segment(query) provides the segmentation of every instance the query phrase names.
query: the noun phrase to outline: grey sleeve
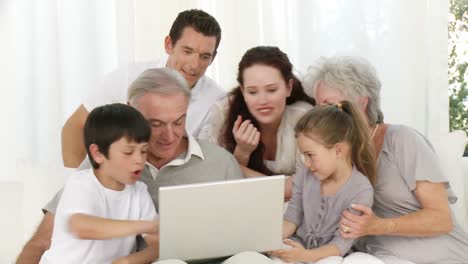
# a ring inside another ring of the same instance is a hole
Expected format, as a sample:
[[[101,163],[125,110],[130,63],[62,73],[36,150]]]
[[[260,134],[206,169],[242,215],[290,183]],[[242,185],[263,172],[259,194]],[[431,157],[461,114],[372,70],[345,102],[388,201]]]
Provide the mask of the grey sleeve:
[[[93,168],[88,156],[89,155],[86,155],[84,160],[81,163],[78,168],[78,170],[82,170],[89,169]]]
[[[359,204],[367,206],[372,208],[373,202],[373,189],[370,187],[360,192],[351,199],[348,204],[348,211],[351,207],[351,204]],[[339,232],[339,226],[338,226],[331,241],[327,244],[334,244],[339,250],[342,257],[349,251],[353,244],[354,239],[346,239],[341,236]],[[350,211],[357,214],[357,211],[351,209]]]
[[[394,144],[394,156],[403,179],[412,191],[416,188],[416,181],[422,181],[426,180],[435,183],[448,182],[442,171],[437,155],[429,141],[422,135],[412,128],[401,126],[395,136],[392,140]]]
[[[290,200],[285,214],[284,219],[295,224],[298,228],[302,223],[303,219],[303,200],[302,202],[303,195],[304,179],[307,175],[308,169],[303,166],[297,168],[293,181],[293,185],[292,196]]]
[[[63,188],[59,190],[54,196],[42,209],[42,210],[45,215],[48,211],[49,212],[55,215],[58,204],[61,198],[63,192]]]
[[[228,153],[226,161],[226,166],[225,178],[226,180],[237,179],[243,178],[243,174],[238,162],[236,162],[238,161],[234,158],[235,157],[226,151]]]

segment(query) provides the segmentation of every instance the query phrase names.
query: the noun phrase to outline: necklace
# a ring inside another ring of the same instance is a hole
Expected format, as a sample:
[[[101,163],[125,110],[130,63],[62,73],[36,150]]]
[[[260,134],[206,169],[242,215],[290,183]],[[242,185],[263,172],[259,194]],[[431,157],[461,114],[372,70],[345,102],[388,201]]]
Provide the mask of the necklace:
[[[371,141],[373,139],[378,129],[379,125],[379,123],[376,123],[376,124],[372,132],[371,137]]]

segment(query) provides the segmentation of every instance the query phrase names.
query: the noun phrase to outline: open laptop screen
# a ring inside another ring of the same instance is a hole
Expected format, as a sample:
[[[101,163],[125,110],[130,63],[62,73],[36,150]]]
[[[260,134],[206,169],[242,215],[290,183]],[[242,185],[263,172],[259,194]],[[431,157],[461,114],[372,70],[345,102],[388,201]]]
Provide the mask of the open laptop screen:
[[[160,235],[160,259],[200,260],[227,256],[246,251],[254,251],[263,252],[281,248],[282,240],[283,207],[284,197],[284,175],[279,175],[218,182],[161,187],[159,193]]]

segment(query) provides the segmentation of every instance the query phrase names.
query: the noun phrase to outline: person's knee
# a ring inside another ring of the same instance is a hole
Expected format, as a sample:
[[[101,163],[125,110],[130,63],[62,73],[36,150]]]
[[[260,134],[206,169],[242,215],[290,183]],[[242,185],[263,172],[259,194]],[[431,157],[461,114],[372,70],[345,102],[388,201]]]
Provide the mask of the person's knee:
[[[174,259],[171,259],[167,260],[163,260],[154,262],[151,264],[187,264],[187,263],[181,260]]]
[[[269,258],[257,252],[249,251],[245,251],[247,252],[242,252],[235,255],[223,262],[223,264],[235,264],[246,263],[265,264],[271,264],[272,262]]]
[[[389,264],[414,264],[416,263],[403,259],[399,258],[395,256],[389,255],[377,255],[376,257],[382,261],[382,263]]]
[[[331,256],[324,258],[314,263],[317,264],[341,264],[343,259],[341,256]]]
[[[345,264],[363,263],[376,264],[384,264],[384,262],[378,258],[372,255],[366,253],[360,252],[355,252],[344,258],[342,263]]]

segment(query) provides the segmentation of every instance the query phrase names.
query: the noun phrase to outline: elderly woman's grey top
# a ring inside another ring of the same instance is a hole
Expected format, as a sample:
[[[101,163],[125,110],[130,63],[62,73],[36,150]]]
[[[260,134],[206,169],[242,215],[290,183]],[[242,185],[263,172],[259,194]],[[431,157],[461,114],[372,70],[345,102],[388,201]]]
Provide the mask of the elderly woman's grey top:
[[[405,126],[397,125],[390,125],[386,132],[383,145],[378,158],[378,180],[374,188],[374,212],[380,217],[386,218],[401,216],[418,211],[422,208],[414,193],[417,181],[427,181],[435,183],[445,183],[450,203],[456,202],[456,198],[451,189],[447,179],[439,164],[438,158],[431,145],[426,138],[413,129]],[[448,234],[429,237],[376,236],[362,237],[356,245],[359,250],[375,255],[392,255],[412,261],[418,264],[429,263],[468,263],[468,236],[457,222],[453,216],[453,231]]]
[[[353,239],[344,239],[339,233],[339,223],[343,211],[350,208],[352,204],[363,204],[368,206],[372,206],[373,196],[373,190],[368,178],[355,168],[353,168],[351,177],[347,181],[337,192],[335,195],[322,195],[320,181],[312,175],[306,167],[303,166],[296,171],[293,186],[293,194],[284,218],[298,226],[295,235],[291,238],[300,242],[305,248],[310,249],[317,248],[329,244],[335,245],[340,251],[341,255],[345,255],[349,250],[353,243]]]

